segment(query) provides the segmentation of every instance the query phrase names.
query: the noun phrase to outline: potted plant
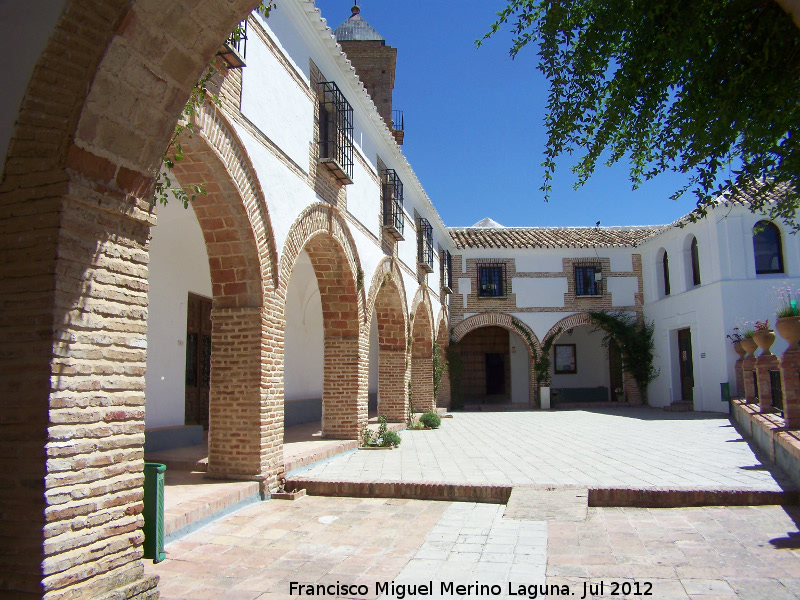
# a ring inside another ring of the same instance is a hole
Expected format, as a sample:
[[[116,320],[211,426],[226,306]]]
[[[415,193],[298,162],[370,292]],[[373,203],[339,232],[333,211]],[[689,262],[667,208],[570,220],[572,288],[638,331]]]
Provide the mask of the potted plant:
[[[734,351],[736,352],[740,359],[743,359],[747,352],[742,346],[743,335],[740,332],[739,327],[734,327],[732,334],[728,334],[726,337],[730,340],[733,346]]]
[[[795,348],[800,340],[800,311],[798,311],[798,300],[800,300],[800,290],[793,290],[788,286],[780,290],[780,295],[781,301],[777,313],[776,329],[781,337],[789,343],[790,348]]]
[[[762,354],[766,355],[771,353],[769,349],[775,340],[775,333],[769,328],[769,320],[767,319],[763,321],[755,321],[755,329],[753,333],[753,339],[758,346],[758,347],[762,349]]]
[[[745,327],[742,334],[741,343],[743,349],[747,352],[750,357],[755,357],[755,351],[757,350],[758,346],[753,338],[755,331],[750,325],[749,321],[745,323]]]

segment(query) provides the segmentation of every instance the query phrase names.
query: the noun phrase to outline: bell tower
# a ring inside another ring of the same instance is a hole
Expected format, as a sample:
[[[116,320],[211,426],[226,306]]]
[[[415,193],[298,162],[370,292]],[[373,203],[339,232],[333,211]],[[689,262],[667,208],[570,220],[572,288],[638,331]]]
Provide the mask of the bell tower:
[[[359,5],[353,5],[351,16],[334,31],[334,35],[350,61],[385,122],[392,132],[398,144],[402,145],[404,135],[402,119],[394,117],[392,101],[396,64],[396,48],[387,45],[385,39],[361,17]]]

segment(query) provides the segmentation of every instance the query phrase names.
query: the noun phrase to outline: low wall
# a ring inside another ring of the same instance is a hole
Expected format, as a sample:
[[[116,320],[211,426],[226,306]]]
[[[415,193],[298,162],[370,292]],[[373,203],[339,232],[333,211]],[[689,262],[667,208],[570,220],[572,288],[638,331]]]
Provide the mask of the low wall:
[[[795,485],[800,486],[800,431],[785,429],[783,419],[776,414],[768,413],[760,414],[758,404],[748,404],[742,399],[732,399],[732,417],[744,435],[754,442],[763,452],[789,476]]]

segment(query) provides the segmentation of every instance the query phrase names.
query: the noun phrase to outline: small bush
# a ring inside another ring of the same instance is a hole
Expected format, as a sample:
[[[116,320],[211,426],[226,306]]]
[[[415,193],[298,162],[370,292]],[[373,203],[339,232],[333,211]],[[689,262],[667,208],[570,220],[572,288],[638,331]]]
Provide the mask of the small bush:
[[[441,423],[441,419],[436,413],[432,412],[426,412],[421,415],[419,419],[420,422],[427,427],[434,429],[439,427]]]
[[[385,447],[388,446],[399,446],[401,443],[401,437],[396,433],[392,431],[387,431],[380,437],[380,445]]]

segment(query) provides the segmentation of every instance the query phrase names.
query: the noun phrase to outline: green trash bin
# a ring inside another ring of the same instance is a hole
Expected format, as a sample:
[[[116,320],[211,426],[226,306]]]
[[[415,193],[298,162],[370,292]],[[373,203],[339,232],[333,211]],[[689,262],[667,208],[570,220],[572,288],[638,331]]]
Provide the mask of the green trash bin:
[[[166,556],[164,549],[164,486],[166,465],[159,463],[145,463],[144,472],[144,493],[143,506],[144,528],[144,558],[152,559],[155,564],[163,560]]]

